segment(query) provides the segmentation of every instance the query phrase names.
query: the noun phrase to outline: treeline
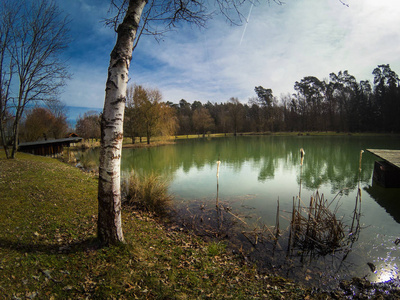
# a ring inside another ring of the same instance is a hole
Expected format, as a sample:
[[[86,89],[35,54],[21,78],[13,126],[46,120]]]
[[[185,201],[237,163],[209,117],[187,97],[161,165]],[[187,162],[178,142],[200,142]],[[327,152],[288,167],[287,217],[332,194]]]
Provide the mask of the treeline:
[[[190,103],[183,99],[179,103],[163,102],[161,92],[156,89],[135,85],[129,85],[127,92],[124,127],[124,135],[131,138],[133,142],[145,137],[148,144],[153,136],[162,136],[216,133],[261,132],[294,131],[378,132],[400,132],[400,87],[398,75],[387,65],[380,65],[373,70],[374,79],[372,84],[367,80],[359,81],[347,71],[330,74],[328,79],[321,80],[313,76],[308,76],[294,83],[295,94],[282,95],[279,99],[273,95],[272,90],[259,86],[255,87],[256,96],[241,104],[238,98],[232,97],[225,103],[216,103],[208,102],[204,104],[199,101]],[[62,137],[70,130],[67,125],[65,107],[56,101],[56,105],[46,108],[36,108],[28,112],[21,124],[20,141],[33,141],[41,139]],[[91,111],[78,118],[75,131],[80,136],[87,138],[100,138],[100,116],[97,112]]]
[[[21,117],[20,127],[18,135],[18,142],[32,142],[42,140],[47,140],[64,138],[71,132],[67,120],[67,108],[62,102],[55,100],[46,102],[46,106],[36,106],[27,110],[22,119]],[[9,128],[6,125],[5,128]],[[10,122],[8,125],[11,126]]]
[[[100,128],[101,114],[95,111],[87,111],[84,115],[77,118],[77,122],[74,129],[70,127],[67,121],[67,109],[65,105],[59,101],[47,102],[47,106],[39,106],[30,108],[22,119],[19,132],[19,142],[32,142],[44,140],[58,139],[68,137],[69,134],[73,132],[86,139],[100,139]]]
[[[190,103],[183,99],[177,104],[167,102],[169,106],[175,110],[178,122],[177,134],[203,134],[208,131],[222,133],[281,131],[326,131],[349,132],[400,132],[400,88],[398,75],[387,65],[380,65],[373,70],[374,80],[373,84],[366,80],[358,82],[355,77],[347,71],[329,74],[329,79],[321,80],[313,76],[308,76],[295,83],[294,88],[296,93],[292,95],[288,94],[278,98],[274,96],[272,90],[259,86],[255,88],[256,96],[250,99],[247,104],[242,104],[238,99],[233,97],[225,103],[214,103],[208,102],[204,104],[198,101]]]

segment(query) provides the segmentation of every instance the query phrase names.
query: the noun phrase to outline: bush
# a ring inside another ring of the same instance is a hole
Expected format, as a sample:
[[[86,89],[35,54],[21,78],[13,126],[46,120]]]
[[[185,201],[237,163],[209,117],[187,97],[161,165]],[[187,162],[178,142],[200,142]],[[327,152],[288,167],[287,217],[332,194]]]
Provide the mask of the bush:
[[[171,195],[168,194],[168,190],[169,184],[158,175],[152,174],[140,176],[132,172],[130,175],[123,188],[126,192],[126,204],[161,215],[165,215],[172,199]]]

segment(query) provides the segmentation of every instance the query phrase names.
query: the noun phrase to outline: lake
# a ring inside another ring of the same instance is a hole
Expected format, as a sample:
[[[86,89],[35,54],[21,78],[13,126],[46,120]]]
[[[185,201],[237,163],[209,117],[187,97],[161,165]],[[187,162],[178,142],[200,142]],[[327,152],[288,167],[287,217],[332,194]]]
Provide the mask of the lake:
[[[122,157],[122,171],[125,176],[132,170],[139,173],[155,172],[161,174],[170,181],[170,191],[174,196],[175,211],[184,222],[207,237],[226,238],[244,250],[252,261],[256,261],[261,268],[317,287],[334,287],[340,279],[350,279],[355,276],[364,277],[374,282],[382,282],[398,278],[400,249],[400,189],[385,189],[374,183],[372,178],[375,156],[367,152],[363,152],[360,172],[360,151],[368,148],[383,149],[400,149],[400,139],[396,137],[322,136],[241,136],[222,138],[186,140],[180,141],[175,145],[140,149],[124,149]],[[340,245],[335,247],[335,252],[323,253],[289,243],[290,227],[294,202],[299,211],[306,211],[311,198],[317,192],[328,204],[333,201],[328,208],[342,224],[344,234]],[[303,165],[300,164],[300,148],[305,150]],[[220,160],[219,177],[217,177],[217,160]],[[279,235],[275,234],[279,220]],[[357,197],[359,187],[361,191],[361,198]],[[299,207],[298,197],[302,200]]]

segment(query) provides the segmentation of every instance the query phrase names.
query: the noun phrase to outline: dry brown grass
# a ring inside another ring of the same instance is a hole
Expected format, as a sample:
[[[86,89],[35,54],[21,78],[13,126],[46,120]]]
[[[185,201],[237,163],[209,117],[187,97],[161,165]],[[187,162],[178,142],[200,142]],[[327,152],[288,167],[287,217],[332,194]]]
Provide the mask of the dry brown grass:
[[[172,196],[168,192],[168,182],[164,180],[158,175],[154,174],[144,175],[141,176],[132,172],[123,189],[126,191],[126,203],[141,209],[158,214],[163,215],[165,214],[172,200]]]

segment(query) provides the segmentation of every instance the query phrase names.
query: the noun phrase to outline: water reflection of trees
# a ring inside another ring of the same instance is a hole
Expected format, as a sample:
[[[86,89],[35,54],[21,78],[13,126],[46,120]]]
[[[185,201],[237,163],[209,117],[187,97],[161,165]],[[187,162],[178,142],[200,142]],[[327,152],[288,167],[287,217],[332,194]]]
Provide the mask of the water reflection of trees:
[[[309,140],[302,177],[303,182],[309,189],[318,189],[322,184],[329,183],[332,189],[333,194],[345,188],[352,190],[357,186],[358,179],[359,157],[359,153],[363,146],[353,143],[349,140],[327,139],[322,144],[320,140]],[[361,182],[367,182],[370,180],[373,164],[364,162],[361,173]],[[301,180],[298,177],[298,182]]]
[[[153,172],[167,175],[171,177],[180,168],[187,174],[192,168],[200,170],[206,167],[214,168],[219,156],[223,165],[227,165],[235,172],[239,172],[245,163],[258,172],[258,180],[263,182],[273,178],[278,167],[298,172],[297,180],[300,184],[300,148],[304,148],[306,152],[301,178],[303,187],[314,190],[318,189],[321,185],[329,183],[332,187],[332,192],[336,193],[346,187],[351,190],[356,188],[358,177],[359,152],[364,145],[359,140],[348,137],[301,137],[251,136],[247,137],[190,140],[174,145],[154,148],[140,149],[125,149],[122,158],[122,166],[124,170],[134,169],[139,172]],[[369,182],[373,166],[371,159],[364,162],[361,175],[361,182]]]

